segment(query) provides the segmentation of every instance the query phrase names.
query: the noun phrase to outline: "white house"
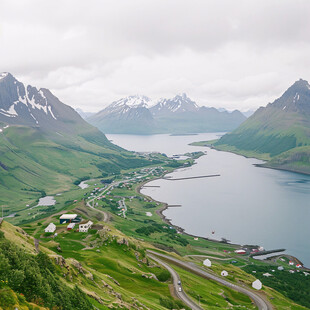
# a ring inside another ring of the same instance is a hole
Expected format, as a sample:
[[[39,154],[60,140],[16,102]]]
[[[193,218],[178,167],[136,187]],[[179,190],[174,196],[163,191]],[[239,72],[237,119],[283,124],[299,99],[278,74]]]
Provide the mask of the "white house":
[[[246,251],[242,249],[237,250],[233,251],[237,254],[242,254],[240,255],[246,254]]]
[[[262,287],[262,282],[261,281],[257,279],[258,280],[256,280],[252,283],[252,287],[257,290],[260,290]]]
[[[88,232],[88,231],[91,227],[93,224],[93,222],[91,221],[86,222],[88,223],[83,223],[83,222],[79,224],[79,232]]]
[[[60,219],[60,224],[70,223],[78,217],[78,215],[76,214],[62,214],[59,219]]]
[[[75,227],[75,223],[71,223],[67,226],[67,230],[71,230]]]
[[[203,261],[203,265],[205,265],[207,267],[211,267],[212,264],[210,260],[208,259],[207,259]]]
[[[224,277],[228,276],[228,272],[225,270],[224,270],[221,272],[221,276],[225,276]]]
[[[45,228],[45,232],[47,233],[51,233],[55,232],[56,228],[56,225],[52,223],[51,223]]]

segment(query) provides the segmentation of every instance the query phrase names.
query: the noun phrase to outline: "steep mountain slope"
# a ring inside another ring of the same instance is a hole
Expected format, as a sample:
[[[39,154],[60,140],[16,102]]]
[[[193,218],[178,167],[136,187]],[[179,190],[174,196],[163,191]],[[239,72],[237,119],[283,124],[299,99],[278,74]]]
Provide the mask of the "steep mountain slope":
[[[300,79],[291,86],[280,98],[269,104],[264,108],[259,108],[252,116],[233,132],[222,137],[215,145],[217,147],[235,150],[240,152],[251,152],[265,158],[269,157],[273,158],[269,165],[280,168],[305,172],[310,172],[310,169],[306,168],[310,165],[309,159],[310,141],[310,87],[307,81]],[[297,167],[301,165],[304,168]],[[274,158],[280,154],[281,156]],[[290,151],[287,153],[283,152]]]
[[[151,102],[150,98],[143,96],[130,96],[114,102],[106,108],[102,110],[96,114],[92,116],[87,119],[90,123],[99,128],[102,132],[109,133],[138,133],[151,132],[154,125],[154,120],[152,115],[148,108]]]
[[[133,96],[121,99],[115,102],[94,116],[87,119],[90,123],[96,126],[105,133],[128,133],[141,134],[164,133],[188,133],[199,132],[222,131],[228,131],[232,130],[242,123],[246,118],[241,112],[235,111],[232,113],[226,112],[221,112],[213,108],[200,107],[185,94],[182,94],[170,99],[160,99],[155,105],[151,106],[151,100],[146,97]]]
[[[144,165],[146,161],[138,159],[128,152],[110,143],[103,133],[83,120],[75,110],[59,101],[48,89],[37,90],[35,87],[25,86],[8,73],[1,74],[0,85],[0,204],[8,205],[12,209],[17,210],[39,198],[44,192],[53,193],[71,188],[77,179],[117,173],[122,169]]]

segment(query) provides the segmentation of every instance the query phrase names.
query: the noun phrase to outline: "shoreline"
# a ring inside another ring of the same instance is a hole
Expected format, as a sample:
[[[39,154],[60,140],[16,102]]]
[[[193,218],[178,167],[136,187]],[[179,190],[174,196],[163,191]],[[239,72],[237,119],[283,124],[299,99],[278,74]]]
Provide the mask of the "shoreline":
[[[163,176],[157,178],[150,180],[144,181],[146,182],[141,183],[136,187],[136,191],[140,194],[151,200],[156,203],[162,204],[163,206],[155,211],[155,212],[160,218],[163,222],[174,228],[178,231],[185,235],[190,236],[188,237],[198,238],[209,241],[217,243],[225,244],[225,243],[220,241],[220,240],[215,239],[211,239],[206,237],[196,235],[185,232],[185,229],[177,225],[171,223],[172,219],[167,218],[163,213],[163,212],[169,208],[180,207],[180,206],[169,205],[165,202],[160,201],[156,200],[149,196],[142,193],[141,192],[142,187],[146,184],[153,181],[161,179],[164,179]],[[241,247],[241,245],[240,244],[232,243],[227,243],[229,245],[237,247],[235,248]],[[173,172],[177,170],[176,168]]]
[[[241,248],[243,246],[242,245],[235,243],[225,243],[218,240],[192,234],[189,233],[185,231],[185,229],[177,225],[171,223],[172,219],[167,218],[163,213],[163,212],[169,208],[177,207],[173,205],[169,205],[165,202],[160,201],[156,200],[149,196],[142,193],[141,194],[141,190],[145,184],[149,183],[153,181],[161,179],[165,180],[164,178],[165,174],[161,176],[153,179],[145,181],[139,184],[136,188],[136,192],[142,195],[152,201],[156,203],[162,204],[163,206],[155,211],[155,213],[159,216],[162,221],[175,229],[179,232],[190,237],[204,239],[202,240],[210,241],[216,243],[227,244],[237,248]],[[310,269],[310,268],[304,266],[302,262],[296,257],[292,255],[288,254],[278,255],[276,253],[275,251],[275,256],[269,258],[272,258],[282,256],[290,257],[295,261],[301,264],[303,267],[302,269],[309,271]],[[168,173],[167,174],[174,172],[179,169],[178,168]],[[255,259],[253,256],[253,259],[258,260],[260,259]],[[236,154],[239,155],[241,154]],[[181,206],[176,206],[179,207]]]
[[[234,150],[223,150],[220,148],[218,148],[213,145],[203,145],[200,147],[203,147],[213,149],[217,151],[232,153],[249,159],[253,158],[254,159],[263,161],[266,163],[258,164],[254,164],[255,167],[271,169],[281,171],[283,171],[295,173],[303,175],[310,176],[310,172],[306,172],[295,169],[276,167],[267,164],[270,160],[269,161],[264,159],[253,156],[248,156],[242,153],[238,152],[238,150],[232,151]]]

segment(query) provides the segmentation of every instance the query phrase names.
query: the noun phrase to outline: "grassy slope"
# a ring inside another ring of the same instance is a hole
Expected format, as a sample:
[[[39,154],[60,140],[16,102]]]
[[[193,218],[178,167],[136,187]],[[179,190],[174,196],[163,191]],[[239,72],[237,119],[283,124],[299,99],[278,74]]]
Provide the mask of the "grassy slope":
[[[138,159],[129,153],[109,143],[105,144],[101,141],[88,142],[81,136],[65,136],[55,139],[56,143],[38,129],[26,127],[10,127],[0,134],[0,204],[9,206],[11,213],[19,210],[25,208],[26,204],[34,203],[37,199],[43,195],[43,191],[49,194],[53,194],[75,188],[73,182],[80,178],[87,177],[87,178],[100,177],[104,173],[117,173],[122,169],[135,167],[148,164],[145,160]]]
[[[295,113],[287,113],[277,108],[268,107],[268,111],[261,109],[259,110],[239,127],[231,133],[224,136],[213,144],[217,149],[234,152],[249,157],[254,157],[265,160],[273,159],[265,166],[305,173],[310,173],[310,162],[304,159],[304,154],[309,154],[310,136],[310,130],[309,119],[305,116]]]
[[[153,264],[149,264],[147,260],[138,262],[136,254],[140,255],[141,261],[145,256],[143,243],[130,239],[111,227],[105,230],[103,234],[89,235],[85,233],[67,232],[60,233],[59,238],[54,240],[49,239],[42,237],[40,245],[40,249],[48,254],[53,259],[59,257],[59,253],[52,252],[56,244],[59,244],[62,249],[61,255],[66,259],[66,263],[68,267],[64,268],[60,266],[56,268],[63,279],[62,273],[66,274],[63,281],[67,286],[72,287],[76,284],[86,293],[90,296],[89,300],[99,309],[109,309],[107,308],[119,309],[121,305],[126,308],[132,308],[136,305],[146,309],[146,307],[153,309],[165,309],[160,304],[160,299],[164,297],[169,299],[173,304],[177,304],[170,295],[169,286],[169,282],[161,282],[155,279],[143,277],[142,274],[150,275],[154,274],[158,276],[163,272],[163,269]],[[36,256],[33,244],[33,239],[23,233],[21,229],[4,222],[1,230],[5,232],[5,238],[23,248],[28,252]],[[97,246],[93,249],[87,250],[81,250],[92,242],[97,242]],[[117,240],[123,240],[125,237],[128,242],[128,245],[118,243]],[[78,270],[80,261],[82,269]],[[27,244],[23,247],[23,242]],[[148,290],[144,290],[147,286]]]

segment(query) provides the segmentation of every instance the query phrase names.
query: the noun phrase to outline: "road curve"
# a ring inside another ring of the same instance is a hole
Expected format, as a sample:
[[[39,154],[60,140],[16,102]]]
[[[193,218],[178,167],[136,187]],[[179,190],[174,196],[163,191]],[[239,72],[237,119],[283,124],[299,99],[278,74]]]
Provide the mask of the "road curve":
[[[161,265],[169,271],[173,279],[173,284],[175,292],[178,298],[182,300],[187,306],[194,310],[202,310],[202,308],[200,307],[189,298],[186,294],[182,288],[182,286],[178,284],[178,281],[180,281],[180,278],[176,271],[166,263],[161,260],[157,257],[151,254],[148,254],[148,256]],[[179,289],[180,286],[182,290],[181,292],[177,289]]]
[[[104,218],[103,220],[104,222],[108,222],[109,220],[109,216],[107,212],[100,210],[91,205],[91,203],[94,203],[96,199],[97,199],[103,196],[112,186],[111,184],[110,186],[109,186],[101,193],[97,196],[96,196],[90,200],[86,202],[86,206],[88,206],[88,207],[97,211],[103,214]]]
[[[159,253],[149,250],[146,251],[154,256],[163,258],[173,263],[177,264],[177,265],[190,271],[205,278],[213,280],[221,284],[234,290],[244,294],[250,297],[258,308],[258,309],[263,310],[272,310],[273,308],[271,304],[267,301],[263,299],[260,295],[251,290],[244,287],[239,286],[228,281],[224,279],[199,268],[198,266],[194,266],[189,263],[182,261],[170,256]]]

